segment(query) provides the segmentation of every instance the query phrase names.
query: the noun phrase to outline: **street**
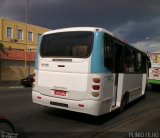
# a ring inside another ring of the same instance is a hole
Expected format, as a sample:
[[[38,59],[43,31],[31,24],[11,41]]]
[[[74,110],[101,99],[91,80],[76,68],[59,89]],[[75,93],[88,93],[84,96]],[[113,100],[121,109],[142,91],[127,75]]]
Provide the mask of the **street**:
[[[38,105],[32,103],[31,88],[10,88],[6,89],[0,89],[0,115],[3,115],[13,123],[18,133],[23,132],[24,135],[31,137],[43,137],[46,135],[57,137],[75,137],[79,138],[86,137],[97,137],[95,138],[110,136],[114,134],[117,136],[121,135],[124,136],[132,136],[130,132],[156,132],[160,133],[160,92],[156,91],[147,91],[146,99],[139,99],[129,105],[127,109],[122,113],[118,115],[117,111],[99,117],[95,117],[79,113],[62,110],[51,108],[46,108],[42,106]]]

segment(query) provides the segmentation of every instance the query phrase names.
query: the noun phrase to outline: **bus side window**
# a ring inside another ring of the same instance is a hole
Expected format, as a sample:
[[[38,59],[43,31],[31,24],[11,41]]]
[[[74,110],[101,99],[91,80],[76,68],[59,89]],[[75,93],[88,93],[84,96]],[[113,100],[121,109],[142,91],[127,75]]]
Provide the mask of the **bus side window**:
[[[106,35],[104,37],[105,41],[104,39],[104,65],[106,68],[111,70],[112,73],[113,71],[113,45],[111,37],[110,37]]]
[[[126,45],[125,47],[124,45],[124,67],[125,73],[131,73],[135,72],[134,61],[135,56],[134,58],[134,56],[133,49]]]
[[[123,55],[123,44],[119,42],[119,44],[117,40],[117,43],[115,40],[114,47],[114,72],[117,73],[124,73],[124,67],[123,64],[124,66]]]
[[[140,52],[135,51],[135,62],[134,60],[135,72],[138,73],[142,73],[142,57]]]
[[[146,56],[142,54],[142,72],[145,73],[147,72],[147,67],[146,69],[147,64],[147,60]]]

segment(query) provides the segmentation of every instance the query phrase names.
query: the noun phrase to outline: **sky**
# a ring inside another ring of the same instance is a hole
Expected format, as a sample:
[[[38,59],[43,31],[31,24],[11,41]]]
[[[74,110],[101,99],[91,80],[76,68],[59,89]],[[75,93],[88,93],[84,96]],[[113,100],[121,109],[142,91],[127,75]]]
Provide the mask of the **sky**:
[[[29,0],[28,11],[28,23],[40,26],[51,29],[56,29],[70,27],[77,27],[81,26],[86,27],[101,27],[106,29],[114,33],[119,39],[126,40],[133,45],[137,46],[136,47],[145,51],[160,51],[160,0]],[[0,15],[1,17],[23,22],[25,22],[25,14],[26,0],[0,0]]]

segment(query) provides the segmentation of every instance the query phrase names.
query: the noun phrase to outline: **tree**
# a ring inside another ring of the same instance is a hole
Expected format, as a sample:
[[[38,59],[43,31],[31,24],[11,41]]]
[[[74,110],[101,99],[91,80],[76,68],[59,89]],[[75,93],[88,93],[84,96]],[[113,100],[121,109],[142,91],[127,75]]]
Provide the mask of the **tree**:
[[[6,54],[5,53],[5,49],[3,43],[0,42],[0,53]]]

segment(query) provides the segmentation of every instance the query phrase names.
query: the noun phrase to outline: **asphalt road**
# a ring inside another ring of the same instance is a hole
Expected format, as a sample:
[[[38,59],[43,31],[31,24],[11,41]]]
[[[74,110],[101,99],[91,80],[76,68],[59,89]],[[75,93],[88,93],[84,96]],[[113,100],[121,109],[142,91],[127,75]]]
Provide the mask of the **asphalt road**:
[[[72,137],[80,138],[89,137],[97,137],[95,138],[103,137],[107,137],[105,136],[111,137],[113,134],[113,137],[122,135],[122,137],[127,136],[133,132],[157,132],[156,136],[160,135],[160,92],[156,91],[147,91],[146,99],[140,99],[133,103],[128,106],[127,110],[120,114],[115,111],[115,112],[98,117],[95,117],[79,113],[56,109],[50,108],[46,108],[32,103],[31,92],[31,88],[12,88],[8,89],[0,89],[0,115],[2,115],[9,119],[14,125],[16,129],[20,136],[33,137],[65,137],[73,138]],[[25,132],[22,134],[19,132]]]

